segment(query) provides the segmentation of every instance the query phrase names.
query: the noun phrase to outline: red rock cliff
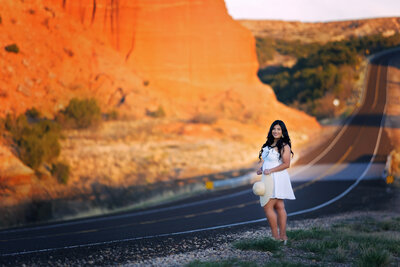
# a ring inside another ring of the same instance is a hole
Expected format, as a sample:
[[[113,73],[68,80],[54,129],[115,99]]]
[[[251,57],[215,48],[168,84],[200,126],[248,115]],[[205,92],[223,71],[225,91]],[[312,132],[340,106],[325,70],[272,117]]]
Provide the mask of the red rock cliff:
[[[246,84],[256,82],[257,65],[253,39],[251,33],[240,26],[228,16],[224,2],[220,0],[197,0],[193,1],[171,0],[118,0],[112,1],[102,0],[98,1],[88,0],[79,1],[65,0],[51,0],[63,7],[65,11],[73,16],[83,24],[102,35],[106,35],[114,48],[122,52],[128,62],[139,70],[150,79],[158,79],[173,80],[196,85],[210,85],[242,82]]]
[[[307,121],[311,127],[319,127],[315,120],[304,114],[288,108],[277,102],[271,88],[260,83],[256,74],[258,67],[256,56],[254,39],[250,32],[231,18],[228,14],[223,0],[133,0],[98,1],[88,0],[77,1],[65,0],[50,0],[53,4],[70,15],[98,36],[106,37],[111,46],[122,54],[127,65],[146,81],[155,87],[151,89],[157,91],[157,102],[166,108],[168,114],[180,117],[186,117],[205,110],[226,117],[242,118],[244,113],[260,113],[260,123],[268,117],[288,118],[292,122],[303,120]]]

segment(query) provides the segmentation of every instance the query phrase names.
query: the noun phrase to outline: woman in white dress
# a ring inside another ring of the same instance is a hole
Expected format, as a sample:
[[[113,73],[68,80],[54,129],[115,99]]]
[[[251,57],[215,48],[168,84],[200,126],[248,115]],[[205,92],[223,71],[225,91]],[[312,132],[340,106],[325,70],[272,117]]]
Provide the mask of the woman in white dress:
[[[259,153],[259,157],[263,162],[261,167],[257,170],[257,174],[262,176],[261,180],[265,183],[266,191],[264,195],[260,196],[260,203],[264,210],[270,226],[273,237],[278,240],[282,240],[286,244],[287,240],[286,227],[287,216],[283,199],[295,199],[290,180],[290,177],[286,169],[290,167],[290,160],[293,153],[291,150],[291,141],[286,127],[283,121],[279,120],[275,120],[271,125],[268,133],[267,140],[263,145]]]

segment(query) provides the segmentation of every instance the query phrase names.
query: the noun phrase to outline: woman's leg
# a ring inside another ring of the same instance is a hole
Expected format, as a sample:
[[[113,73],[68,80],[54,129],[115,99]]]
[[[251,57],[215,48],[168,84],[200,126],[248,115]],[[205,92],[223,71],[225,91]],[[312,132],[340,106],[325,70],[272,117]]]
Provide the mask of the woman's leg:
[[[277,199],[270,199],[267,204],[263,207],[270,226],[272,235],[275,239],[279,239],[278,229],[277,216],[275,212],[274,207],[276,203]]]
[[[286,240],[287,238],[286,232],[287,214],[285,208],[284,201],[281,199],[277,199],[275,204],[275,208],[277,212],[278,216],[279,234],[279,238],[283,240]]]

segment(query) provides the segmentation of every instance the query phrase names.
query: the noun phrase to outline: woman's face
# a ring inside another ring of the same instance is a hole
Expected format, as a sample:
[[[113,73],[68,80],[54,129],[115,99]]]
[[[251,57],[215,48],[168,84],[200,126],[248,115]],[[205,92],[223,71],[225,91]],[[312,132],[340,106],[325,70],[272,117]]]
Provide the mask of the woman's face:
[[[282,136],[282,130],[280,125],[278,124],[274,126],[272,130],[272,134],[275,140],[276,139],[280,139]]]

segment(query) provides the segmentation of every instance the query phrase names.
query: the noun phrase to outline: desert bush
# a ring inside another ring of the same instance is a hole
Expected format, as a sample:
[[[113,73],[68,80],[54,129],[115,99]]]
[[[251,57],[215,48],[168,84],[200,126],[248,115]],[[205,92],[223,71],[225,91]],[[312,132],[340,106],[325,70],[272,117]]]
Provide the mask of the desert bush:
[[[40,166],[43,161],[44,157],[44,149],[41,145],[41,140],[37,136],[29,134],[26,134],[21,137],[18,141],[19,153],[21,160],[30,167],[34,169],[36,169]]]
[[[166,115],[164,110],[162,106],[159,106],[157,110],[153,111],[148,110],[146,111],[146,115],[154,118],[161,118],[166,116],[164,115]]]
[[[111,110],[111,111],[105,114],[104,113],[104,118],[107,120],[117,120],[119,117],[119,115],[117,111],[115,110]]]
[[[68,105],[65,109],[60,111],[60,113],[56,116],[56,120],[65,127],[70,128],[86,128],[99,125],[101,121],[101,111],[96,100],[92,98],[90,99],[81,99],[74,98],[70,100]]]
[[[19,53],[19,47],[15,44],[12,44],[5,46],[5,50],[8,52],[13,53]]]
[[[28,166],[36,170],[44,162],[50,162],[58,156],[60,152],[60,148],[59,139],[61,135],[61,127],[56,123],[47,119],[43,119],[35,123],[29,123],[25,114],[20,115],[16,118],[9,114],[6,117],[4,125],[6,130],[10,131],[13,141],[15,142],[20,159]]]
[[[59,156],[60,150],[59,138],[60,136],[59,127],[53,122],[46,120],[44,120],[22,129],[22,132],[19,137],[16,141],[18,145],[19,149],[20,156],[23,162],[34,169],[37,169],[44,161],[48,162],[54,159]]]
[[[17,117],[13,115],[8,113],[5,118],[4,121],[4,125],[5,129],[9,131],[11,134],[14,140],[18,140],[23,131],[23,129],[28,128],[29,124],[25,115],[21,115]]]
[[[63,184],[67,184],[70,173],[70,169],[69,165],[63,162],[52,163],[51,173],[58,181],[58,182]]]
[[[198,113],[190,120],[190,122],[195,123],[212,124],[216,122],[217,121],[217,117],[214,114]]]
[[[28,119],[35,120],[36,120],[40,119],[41,115],[41,114],[34,106],[33,108],[26,110],[25,115],[26,115]]]

